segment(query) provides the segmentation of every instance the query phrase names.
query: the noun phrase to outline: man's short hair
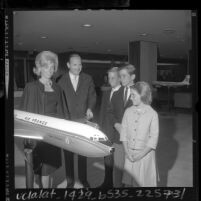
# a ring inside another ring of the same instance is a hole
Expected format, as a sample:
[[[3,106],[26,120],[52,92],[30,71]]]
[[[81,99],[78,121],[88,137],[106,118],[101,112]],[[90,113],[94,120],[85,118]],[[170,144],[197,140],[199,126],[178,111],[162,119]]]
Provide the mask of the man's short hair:
[[[73,57],[77,57],[81,58],[81,56],[77,53],[71,53],[68,58],[68,62],[70,62],[70,59]]]
[[[135,69],[134,65],[130,64],[126,64],[128,65],[125,65],[119,68],[119,72],[120,71],[124,69],[128,71],[127,72],[131,75],[133,75],[135,71]]]
[[[114,72],[118,73],[119,69],[118,67],[114,67],[110,68],[107,72],[107,73]]]

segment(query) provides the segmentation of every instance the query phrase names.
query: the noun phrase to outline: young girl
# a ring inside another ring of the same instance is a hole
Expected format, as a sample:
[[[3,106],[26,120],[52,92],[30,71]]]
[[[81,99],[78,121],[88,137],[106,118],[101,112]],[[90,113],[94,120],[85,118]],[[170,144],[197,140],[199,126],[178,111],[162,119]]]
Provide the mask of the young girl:
[[[133,105],[125,111],[122,122],[122,128],[121,132],[120,139],[123,143],[125,154],[125,159],[123,181],[122,181],[126,186],[139,187],[156,187],[157,183],[157,172],[155,158],[155,150],[157,145],[159,132],[159,128],[158,115],[156,111],[150,106],[152,100],[152,96],[150,86],[145,82],[138,82],[133,86],[131,88],[131,98]]]

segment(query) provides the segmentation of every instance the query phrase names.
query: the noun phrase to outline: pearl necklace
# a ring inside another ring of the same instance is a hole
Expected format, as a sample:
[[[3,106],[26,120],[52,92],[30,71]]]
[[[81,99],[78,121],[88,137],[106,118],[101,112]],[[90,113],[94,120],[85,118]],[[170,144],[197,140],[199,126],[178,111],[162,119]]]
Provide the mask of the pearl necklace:
[[[40,80],[42,83],[42,85],[43,83],[45,87],[51,87],[52,85],[52,81],[50,80],[44,82],[41,78]]]

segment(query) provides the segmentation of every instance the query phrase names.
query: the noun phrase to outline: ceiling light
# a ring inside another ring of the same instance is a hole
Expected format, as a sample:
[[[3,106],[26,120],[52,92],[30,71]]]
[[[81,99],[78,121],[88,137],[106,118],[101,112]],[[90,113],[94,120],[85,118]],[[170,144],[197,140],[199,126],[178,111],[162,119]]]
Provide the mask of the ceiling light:
[[[176,30],[175,29],[167,28],[162,31],[167,34],[172,34],[176,32]]]
[[[47,39],[47,36],[41,36],[41,39]]]
[[[147,36],[149,34],[145,33],[141,33],[140,36]]]
[[[84,24],[81,26],[88,28],[92,27],[92,25],[90,24]]]

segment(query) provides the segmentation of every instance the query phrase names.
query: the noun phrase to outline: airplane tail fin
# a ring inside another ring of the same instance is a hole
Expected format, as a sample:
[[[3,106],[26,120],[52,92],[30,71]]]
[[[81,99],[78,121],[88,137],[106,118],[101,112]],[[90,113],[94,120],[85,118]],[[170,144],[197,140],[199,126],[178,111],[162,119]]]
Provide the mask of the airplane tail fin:
[[[187,85],[190,85],[190,75],[186,75],[183,81],[181,82]]]

